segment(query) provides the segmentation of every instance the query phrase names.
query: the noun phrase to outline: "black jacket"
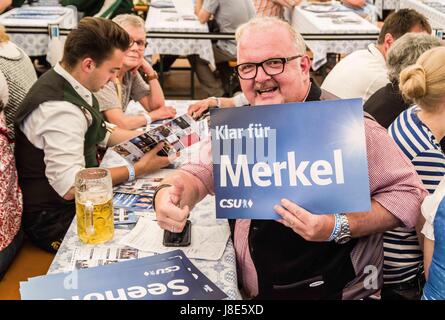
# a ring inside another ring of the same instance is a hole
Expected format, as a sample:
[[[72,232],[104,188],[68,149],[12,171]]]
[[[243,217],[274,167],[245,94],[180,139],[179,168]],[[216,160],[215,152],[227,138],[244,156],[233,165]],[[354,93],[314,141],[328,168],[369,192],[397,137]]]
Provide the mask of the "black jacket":
[[[402,112],[407,109],[411,105],[404,101],[400,92],[399,91],[398,84],[389,83],[384,87],[383,87],[378,90],[368,99],[364,105],[364,110],[370,114],[375,118],[377,122],[387,129],[391,124],[398,116]]]

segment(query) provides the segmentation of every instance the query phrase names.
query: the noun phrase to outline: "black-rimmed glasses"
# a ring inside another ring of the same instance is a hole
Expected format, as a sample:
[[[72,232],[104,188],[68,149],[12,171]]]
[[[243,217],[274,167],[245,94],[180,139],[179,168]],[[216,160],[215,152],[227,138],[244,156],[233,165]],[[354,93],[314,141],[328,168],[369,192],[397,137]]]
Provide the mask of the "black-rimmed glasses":
[[[137,44],[138,48],[141,48],[142,49],[146,47],[147,46],[147,42],[143,40],[132,40],[131,38],[129,48],[130,48],[135,44]]]
[[[274,58],[268,59],[258,63],[249,62],[240,64],[235,66],[235,71],[238,76],[242,79],[247,80],[252,79],[256,77],[258,71],[258,67],[262,67],[264,71],[267,75],[272,76],[277,75],[283,72],[285,67],[285,64],[295,59],[302,57],[304,55],[298,55],[285,58]]]

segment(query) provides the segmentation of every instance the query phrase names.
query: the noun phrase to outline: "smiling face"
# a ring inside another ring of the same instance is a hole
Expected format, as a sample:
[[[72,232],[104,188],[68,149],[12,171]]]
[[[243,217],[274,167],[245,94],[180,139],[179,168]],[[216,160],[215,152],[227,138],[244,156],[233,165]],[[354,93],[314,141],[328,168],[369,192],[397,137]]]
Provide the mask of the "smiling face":
[[[241,88],[247,99],[251,105],[281,104],[282,103],[303,101],[308,91],[310,82],[309,78],[310,60],[305,54],[303,57],[292,60],[285,64],[284,71],[280,74],[272,76],[267,75],[261,67],[258,67],[256,78],[247,80],[240,79]],[[286,28],[278,24],[276,27],[267,29],[256,26],[251,27],[245,30],[238,42],[238,64],[250,62],[258,63],[271,58],[286,58],[303,53],[297,51],[294,41]]]
[[[130,39],[134,42],[125,53],[124,62],[124,68],[128,70],[132,69],[139,66],[142,62],[144,55],[146,36],[144,28],[140,27],[137,27],[129,25],[123,25],[122,28],[130,35]]]

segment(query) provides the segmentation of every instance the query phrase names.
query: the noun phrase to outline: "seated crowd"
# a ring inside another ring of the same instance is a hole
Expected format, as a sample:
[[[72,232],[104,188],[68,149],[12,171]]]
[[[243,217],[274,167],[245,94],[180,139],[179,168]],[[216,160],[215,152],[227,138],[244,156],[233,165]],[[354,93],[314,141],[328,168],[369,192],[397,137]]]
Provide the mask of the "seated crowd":
[[[230,220],[240,289],[246,299],[445,299],[445,238],[444,209],[439,206],[442,196],[441,182],[445,174],[445,59],[445,43],[431,35],[431,27],[424,16],[411,9],[400,9],[385,18],[377,43],[348,55],[337,64],[320,86],[311,76],[311,63],[303,37],[284,20],[283,8],[290,8],[301,2],[288,0],[237,1],[237,13],[222,1],[196,1],[199,20],[206,23],[211,16],[228,28],[225,32],[236,32],[236,41],[219,41],[213,46],[222,81],[227,74],[226,61],[235,59],[241,93],[233,97],[223,96],[227,91],[205,61],[198,61],[198,76],[209,97],[190,106],[187,112],[196,119],[211,107],[224,108],[352,98],[363,98],[371,211],[316,216],[289,199],[283,199],[272,208],[282,217],[278,220]],[[29,59],[21,49],[9,41],[4,29],[0,30],[0,281],[20,248],[24,237],[50,253],[57,251],[75,215],[74,178],[79,169],[99,166],[98,149],[112,146],[136,136],[154,121],[176,117],[176,110],[166,105],[165,98],[155,70],[145,58],[146,37],[143,20],[136,15],[122,14],[111,19],[85,17],[67,37],[62,60],[38,79]],[[207,195],[214,193],[210,140],[200,143],[200,160],[188,162],[163,180],[153,199],[158,223],[162,229],[182,231],[192,208]],[[160,143],[135,163],[109,169],[114,185],[154,172],[169,165],[172,159],[157,154],[164,145]],[[138,114],[125,113],[131,100],[139,102],[144,110]],[[367,2],[347,0],[345,4],[363,12]],[[368,266],[374,266],[377,273],[374,284],[368,284]],[[335,225],[340,224],[348,237],[333,236]],[[281,72],[271,71],[268,64],[272,60],[282,68]],[[246,72],[245,64],[251,64],[255,72]],[[319,287],[309,285],[321,279]]]

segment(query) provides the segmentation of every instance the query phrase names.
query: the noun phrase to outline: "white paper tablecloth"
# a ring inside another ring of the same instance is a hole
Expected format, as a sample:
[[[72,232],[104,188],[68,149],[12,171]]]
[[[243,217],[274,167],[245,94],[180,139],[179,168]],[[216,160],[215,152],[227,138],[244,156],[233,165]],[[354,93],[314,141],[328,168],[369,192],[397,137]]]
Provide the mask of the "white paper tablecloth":
[[[333,23],[331,18],[323,17],[326,13],[318,13],[307,11],[300,7],[295,7],[292,14],[292,25],[299,33],[328,34],[369,34],[378,33],[379,29],[374,25],[369,22],[358,15],[350,11],[336,11],[330,13],[341,15],[349,19],[359,20],[361,23],[351,23],[339,24]],[[350,53],[357,50],[366,48],[372,41],[368,40],[337,40],[315,41],[305,41],[307,45],[313,53],[313,62],[312,66],[315,71],[326,62],[326,57],[327,53]]]
[[[441,3],[445,5],[445,0],[433,0],[423,1],[417,0],[400,0],[400,8],[409,8],[414,9],[420,13],[427,17],[430,24],[433,29],[440,29],[445,30],[445,12],[442,12],[428,5],[428,2],[432,2]]]
[[[147,41],[148,43],[145,53],[146,55],[159,54],[181,55],[185,56],[194,54],[198,54],[201,58],[209,62],[212,67],[215,67],[215,63],[211,40],[189,39],[173,39],[151,38],[148,37]],[[207,24],[202,24],[197,20],[183,20],[179,14],[174,12],[176,9],[163,9],[151,7],[148,13],[145,26],[147,32],[153,31],[170,32],[209,32]]]
[[[49,7],[41,6],[24,6],[9,11],[0,16],[0,24],[9,27],[46,27],[50,24],[58,24],[60,28],[72,29],[77,27],[77,10],[73,7],[69,6],[67,7],[53,6]],[[60,43],[51,43],[49,35],[39,34],[15,33],[11,33],[10,36],[12,42],[13,42],[22,48],[28,56],[39,56],[46,55],[52,51],[55,55],[56,53],[53,49],[60,51],[64,44],[66,36],[60,36]],[[11,14],[23,12],[23,10],[42,11],[47,13],[52,11],[57,12],[63,12],[62,16],[58,18],[48,19],[38,19],[10,18]],[[51,48],[52,45],[56,46],[58,48]]]
[[[215,261],[198,259],[191,259],[192,262],[212,281],[222,290],[228,295],[229,299],[241,299],[241,295],[238,289],[237,278],[235,253],[232,241],[229,237],[227,245],[220,259]],[[92,248],[95,246],[83,244],[77,237],[77,228],[76,219],[74,219],[49,269],[48,274],[70,271],[74,269],[73,258],[77,248]],[[215,211],[214,196],[208,196],[194,208],[191,214],[190,218],[192,225],[207,226],[226,224],[226,220],[217,220]],[[116,229],[115,237],[110,241],[105,244],[100,245],[101,248],[111,248],[122,247],[121,240],[130,230],[128,229]],[[107,153],[103,161],[102,165],[106,167],[112,167],[120,164],[124,164],[125,160],[114,153]],[[178,107],[178,114],[184,113],[191,101],[177,101],[171,100],[166,103]],[[160,172],[150,175],[154,177],[163,177],[172,170],[163,170]],[[149,252],[144,252],[144,256],[154,254]],[[132,109],[137,109],[137,106],[133,106]],[[197,145],[193,145],[192,147],[200,147]],[[179,161],[184,158],[180,157]]]

